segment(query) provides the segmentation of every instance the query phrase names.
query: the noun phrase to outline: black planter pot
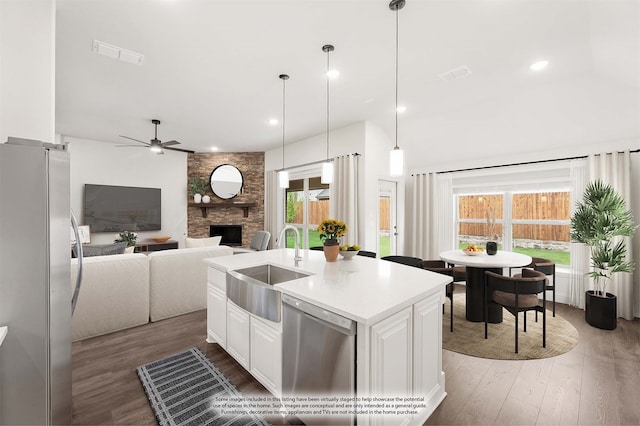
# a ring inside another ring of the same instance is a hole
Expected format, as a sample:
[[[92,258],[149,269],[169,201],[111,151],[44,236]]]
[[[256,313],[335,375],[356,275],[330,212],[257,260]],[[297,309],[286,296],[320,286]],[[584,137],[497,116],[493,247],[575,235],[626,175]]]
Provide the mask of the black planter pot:
[[[486,251],[488,255],[495,255],[497,252],[497,242],[493,241],[488,241],[486,244]]]
[[[610,293],[606,293],[606,297],[596,295],[593,289],[585,292],[585,319],[587,323],[594,327],[607,330],[614,330],[617,326],[617,297]]]

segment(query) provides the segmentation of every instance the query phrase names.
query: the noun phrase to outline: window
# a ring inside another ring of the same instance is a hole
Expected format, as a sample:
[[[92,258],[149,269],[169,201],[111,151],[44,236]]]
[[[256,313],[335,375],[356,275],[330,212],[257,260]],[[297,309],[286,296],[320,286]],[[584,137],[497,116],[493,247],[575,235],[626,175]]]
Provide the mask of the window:
[[[562,191],[515,192],[506,191],[492,194],[461,194],[457,196],[457,238],[459,247],[463,247],[467,244],[475,244],[484,245],[494,233],[497,237],[499,249],[526,254],[532,257],[540,257],[549,259],[560,265],[568,265],[570,261],[569,251],[570,233],[570,192]],[[488,222],[495,216],[495,224],[492,230]]]
[[[311,176],[298,179],[290,180],[289,187],[286,191],[285,195],[285,220],[286,224],[291,224],[297,227],[299,232],[301,241],[299,243],[300,247],[305,248],[316,246],[321,246],[322,242],[316,229],[320,221],[329,217],[329,184],[322,184],[320,176]],[[294,248],[295,233],[287,231],[286,247]]]

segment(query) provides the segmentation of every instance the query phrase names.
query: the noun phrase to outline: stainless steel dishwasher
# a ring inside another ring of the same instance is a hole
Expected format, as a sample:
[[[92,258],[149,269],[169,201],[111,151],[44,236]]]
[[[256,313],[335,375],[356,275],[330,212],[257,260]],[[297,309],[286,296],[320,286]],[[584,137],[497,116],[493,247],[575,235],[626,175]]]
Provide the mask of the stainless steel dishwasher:
[[[356,322],[344,317],[288,295],[282,294],[283,322],[283,396],[310,396],[325,397],[344,396],[354,398],[356,390]],[[298,416],[308,424],[355,424],[355,416],[332,415],[328,417],[314,416],[310,419],[303,416]],[[353,411],[352,405],[349,410]]]

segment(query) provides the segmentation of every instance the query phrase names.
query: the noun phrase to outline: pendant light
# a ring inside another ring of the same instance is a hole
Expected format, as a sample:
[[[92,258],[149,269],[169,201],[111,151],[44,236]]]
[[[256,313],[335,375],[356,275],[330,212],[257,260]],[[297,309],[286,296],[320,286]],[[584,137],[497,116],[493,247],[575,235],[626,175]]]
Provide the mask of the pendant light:
[[[282,130],[282,169],[278,174],[279,187],[284,189],[289,188],[289,180],[288,171],[284,170],[285,164],[285,159],[284,155],[285,151],[285,83],[289,78],[289,76],[285,74],[281,74],[278,78],[282,79],[283,85],[283,95]]]
[[[327,84],[326,97],[327,100],[326,105],[326,161],[322,165],[321,183],[326,184],[331,184],[333,180],[333,163],[329,159],[329,98],[329,86],[330,58],[330,54],[334,49],[334,45],[327,44],[322,47],[323,52],[327,53],[327,65],[326,80]]]
[[[395,146],[391,152],[389,157],[390,163],[390,176],[402,176],[404,167],[404,153],[398,146],[398,72],[399,62],[398,58],[399,32],[399,22],[398,11],[403,8],[405,4],[405,0],[392,0],[389,4],[390,10],[394,11],[396,15],[396,39],[395,62]]]

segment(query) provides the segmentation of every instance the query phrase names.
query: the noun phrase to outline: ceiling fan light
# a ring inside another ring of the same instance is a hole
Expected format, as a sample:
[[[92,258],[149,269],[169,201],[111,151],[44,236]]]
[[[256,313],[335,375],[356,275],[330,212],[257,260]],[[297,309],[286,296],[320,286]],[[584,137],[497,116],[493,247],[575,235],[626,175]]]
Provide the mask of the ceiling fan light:
[[[157,145],[153,145],[151,146],[150,147],[150,151],[154,153],[159,154],[163,153],[163,148]]]
[[[331,184],[333,181],[333,163],[331,162],[326,162],[322,164],[321,184]]]
[[[396,147],[390,151],[389,159],[390,161],[389,166],[390,164],[390,176],[396,177],[403,175],[404,163],[404,154],[402,150]]]
[[[280,188],[285,189],[289,188],[289,177],[288,172],[283,170],[283,171],[278,172],[278,176],[279,186]]]

